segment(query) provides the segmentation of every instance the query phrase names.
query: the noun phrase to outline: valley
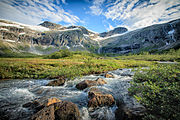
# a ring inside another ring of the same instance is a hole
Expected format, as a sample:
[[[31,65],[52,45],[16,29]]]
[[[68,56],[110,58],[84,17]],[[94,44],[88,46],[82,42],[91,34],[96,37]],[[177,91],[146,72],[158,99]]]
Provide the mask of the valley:
[[[98,33],[93,32],[81,26],[64,26],[46,21],[37,26],[32,26],[4,20],[0,20],[0,111],[0,116],[2,120],[25,120],[29,119],[36,120],[44,119],[49,120],[59,119],[70,120],[74,119],[79,120],[132,120],[136,119],[155,120],[159,118],[163,120],[170,119],[178,119],[180,115],[179,108],[179,103],[180,97],[179,93],[180,85],[180,51],[179,47],[180,43],[180,20],[178,19],[167,23],[155,25],[144,28],[131,31],[123,27],[116,28],[108,32]]]

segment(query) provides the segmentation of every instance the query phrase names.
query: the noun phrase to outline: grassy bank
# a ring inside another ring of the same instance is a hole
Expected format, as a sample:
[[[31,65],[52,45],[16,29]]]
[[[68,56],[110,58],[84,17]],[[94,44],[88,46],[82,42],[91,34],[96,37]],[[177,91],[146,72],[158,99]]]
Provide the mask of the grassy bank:
[[[138,60],[153,61],[175,61],[180,62],[180,49],[176,50],[172,49],[163,53],[153,53],[153,54],[148,52],[144,52],[140,54],[132,54],[115,57],[118,59],[124,60],[128,60],[132,59],[133,60]]]
[[[148,66],[154,64],[153,62],[146,61],[140,60],[142,61],[130,60],[117,60],[113,58],[104,58],[93,54],[87,53],[78,52],[74,53],[70,56],[64,58],[56,59],[51,59],[47,58],[47,56],[40,58],[0,58],[0,79],[17,79],[32,78],[36,79],[47,78],[56,78],[60,76],[63,76],[67,78],[71,79],[75,77],[89,74],[100,73],[121,68],[137,67],[141,67]]]
[[[157,63],[153,61],[178,61],[180,58],[180,50],[175,51],[173,50],[163,54],[159,54],[151,55],[149,54],[133,55],[114,57],[106,57],[86,52],[71,52],[67,50],[62,50],[46,56],[39,56],[41,57],[36,56],[36,58],[0,58],[0,79],[22,79],[27,78],[31,79],[32,78],[36,79],[49,78],[56,78],[62,76],[71,79],[75,77],[89,74],[100,73],[120,68],[124,68],[143,67],[150,66]]]

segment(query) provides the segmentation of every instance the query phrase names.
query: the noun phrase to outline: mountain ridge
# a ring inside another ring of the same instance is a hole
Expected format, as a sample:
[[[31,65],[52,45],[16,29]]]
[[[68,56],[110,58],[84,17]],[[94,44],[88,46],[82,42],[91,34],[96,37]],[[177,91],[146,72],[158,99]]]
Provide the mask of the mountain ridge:
[[[38,54],[49,54],[55,51],[62,49],[67,49],[75,51],[83,50],[92,52],[97,53],[112,53],[121,54],[134,53],[138,53],[142,51],[163,50],[179,47],[180,43],[180,19],[179,19],[168,22],[169,23],[158,24],[139,29],[132,31],[128,31],[128,29],[123,27],[119,27],[107,32],[99,33],[95,33],[89,30],[82,26],[68,26],[68,27],[46,21],[42,23],[37,26],[32,26],[14,22],[4,20],[0,20],[0,39],[1,43],[0,50],[0,54],[6,54],[6,48],[10,51],[17,52],[28,52]]]

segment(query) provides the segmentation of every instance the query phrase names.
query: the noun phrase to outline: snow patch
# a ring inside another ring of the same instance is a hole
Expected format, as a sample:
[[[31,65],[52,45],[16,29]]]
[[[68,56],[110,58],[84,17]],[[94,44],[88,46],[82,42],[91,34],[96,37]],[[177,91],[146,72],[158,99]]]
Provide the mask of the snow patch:
[[[83,47],[84,49],[84,46],[80,43],[78,44],[73,45],[73,47]]]
[[[0,28],[0,30],[5,31],[10,31],[8,29],[4,28]]]
[[[73,28],[71,29],[57,30],[59,31],[63,31],[61,32],[67,31],[80,30],[82,29],[77,28]]]
[[[86,34],[82,34],[86,37],[88,37],[90,36]]]
[[[68,46],[65,47],[68,49],[70,49],[70,47]]]
[[[23,35],[27,33],[23,32],[21,33],[19,33],[19,35]]]
[[[17,41],[6,39],[4,39],[4,41],[9,42],[13,42],[13,43]]]
[[[36,26],[30,25],[26,25],[26,27],[32,30],[33,30],[41,32],[50,31],[50,29],[42,26]]]
[[[126,31],[128,32],[125,32],[121,34],[116,34],[106,37],[101,37],[99,36],[93,40],[99,41],[97,40],[103,40],[115,37],[118,37],[128,33],[130,31]]]
[[[174,29],[170,31],[169,30],[168,34],[174,34],[175,30]]]
[[[16,24],[11,24],[0,22],[0,26],[10,26],[18,28],[25,28],[20,25]]]
[[[16,22],[11,22],[13,21],[4,20],[12,23],[8,23],[0,22],[0,26],[10,26],[18,28],[26,28],[37,31],[41,32],[48,31],[51,29],[41,26],[29,25]]]

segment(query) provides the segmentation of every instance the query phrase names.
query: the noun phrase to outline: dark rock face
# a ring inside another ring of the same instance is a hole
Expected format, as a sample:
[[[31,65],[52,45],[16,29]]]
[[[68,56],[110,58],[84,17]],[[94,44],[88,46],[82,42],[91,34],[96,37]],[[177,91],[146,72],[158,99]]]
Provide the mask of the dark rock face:
[[[144,116],[146,111],[144,107],[134,108],[128,108],[124,106],[119,106],[117,110],[115,112],[116,120],[142,120],[143,116]]]
[[[55,120],[54,110],[54,106],[53,105],[51,106],[46,107],[39,111],[34,115],[31,117],[31,120]]]
[[[88,98],[90,98],[88,102],[88,107],[90,108],[94,108],[106,106],[111,106],[115,104],[115,102],[114,97],[110,94],[106,94],[102,93],[97,89],[91,89],[88,93]]]
[[[33,104],[31,103],[35,103],[35,101],[30,103],[28,103],[22,106],[25,107],[31,107],[28,109],[30,109],[34,110],[34,114],[31,116],[31,120],[80,120],[80,113],[78,107],[74,103],[66,101],[62,101],[56,98],[50,98],[43,101],[39,100],[39,101],[36,100],[36,103],[38,104]],[[41,108],[37,110],[37,106],[44,106],[42,107]]]
[[[77,89],[82,90],[89,87],[93,86],[102,85],[106,84],[106,83],[102,78],[98,78],[98,79],[94,81],[90,80],[85,80],[77,84],[76,87]]]
[[[47,86],[60,86],[64,85],[65,81],[65,78],[60,78],[57,80],[55,80],[48,83]]]
[[[54,104],[55,110],[55,116],[56,120],[80,120],[80,113],[78,108],[77,105],[73,104],[75,103],[64,101],[62,101],[62,102]]]
[[[142,51],[160,50],[164,50],[172,48],[179,48],[180,46],[180,19],[169,22],[170,23],[160,24],[154,25],[140,29],[126,33],[126,34],[120,36],[114,37],[109,38],[102,41],[101,40],[102,47],[101,52],[104,53],[116,53],[120,54],[133,53],[138,53]]]
[[[62,26],[58,24],[52,23],[48,21],[44,21],[43,23],[39,24],[39,25],[52,29],[60,29],[64,26]]]
[[[108,32],[104,32],[99,34],[100,37],[106,37],[111,36],[115,34],[121,34],[128,31],[128,29],[123,27],[118,27]]]

